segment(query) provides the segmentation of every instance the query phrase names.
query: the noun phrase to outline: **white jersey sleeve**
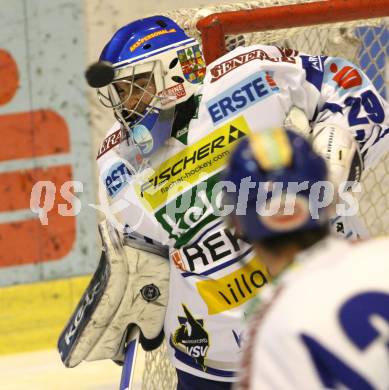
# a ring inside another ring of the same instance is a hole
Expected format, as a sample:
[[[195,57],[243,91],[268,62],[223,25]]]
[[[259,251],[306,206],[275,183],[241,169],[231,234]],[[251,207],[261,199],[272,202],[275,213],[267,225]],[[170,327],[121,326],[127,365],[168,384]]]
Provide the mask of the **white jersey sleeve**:
[[[389,105],[380,95],[372,83],[362,70],[348,61],[340,58],[305,54],[289,49],[272,46],[257,45],[247,48],[240,47],[210,65],[205,81],[210,85],[219,83],[232,86],[208,102],[208,110],[214,123],[237,114],[244,107],[251,117],[249,106],[253,106],[252,115],[254,130],[260,131],[265,128],[283,125],[282,121],[293,106],[297,106],[304,111],[313,127],[319,123],[328,123],[351,132],[359,145],[366,167],[373,165],[383,153],[389,150]],[[250,74],[262,75],[265,82],[255,81],[250,83]]]
[[[269,292],[269,298],[263,297],[262,309],[253,316],[247,336],[239,390],[254,389],[310,390],[327,388],[336,389],[387,389],[389,385],[389,368],[387,338],[389,322],[389,286],[387,278],[389,271],[389,264],[384,255],[389,249],[389,239],[378,239],[355,244],[351,244],[344,240],[327,239],[316,248],[305,252],[301,269],[288,271],[285,277],[274,291]]]

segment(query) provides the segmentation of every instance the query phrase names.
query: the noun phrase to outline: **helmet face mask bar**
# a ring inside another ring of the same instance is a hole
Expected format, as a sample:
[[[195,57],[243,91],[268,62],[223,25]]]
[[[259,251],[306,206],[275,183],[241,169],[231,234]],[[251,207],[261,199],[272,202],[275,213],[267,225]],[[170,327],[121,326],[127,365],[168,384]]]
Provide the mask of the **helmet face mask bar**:
[[[162,120],[158,121],[161,111],[161,100],[166,99],[159,91],[165,90],[165,81],[163,75],[163,68],[161,60],[155,60],[144,63],[131,65],[115,70],[115,78],[110,84],[97,90],[99,100],[105,107],[113,109],[115,118],[121,123],[122,134],[121,139],[126,142],[120,148],[120,155],[128,162],[127,167],[133,175],[148,167],[144,157],[148,157],[157,148],[153,147],[162,143],[157,141],[159,137],[165,140],[170,136],[174,115],[174,109],[165,110]],[[173,102],[177,99],[170,98],[169,101]]]
[[[157,90],[161,91],[165,89],[165,83],[163,77],[161,77],[162,70],[161,61],[158,60],[139,65],[131,65],[115,71],[115,79],[107,86],[104,89],[100,88],[97,91],[99,100],[105,107],[113,109],[116,118],[125,126],[127,124],[134,126],[147,116],[148,113],[155,107],[159,106],[158,102],[163,98],[157,95]],[[131,108],[129,105],[131,99],[135,101]]]

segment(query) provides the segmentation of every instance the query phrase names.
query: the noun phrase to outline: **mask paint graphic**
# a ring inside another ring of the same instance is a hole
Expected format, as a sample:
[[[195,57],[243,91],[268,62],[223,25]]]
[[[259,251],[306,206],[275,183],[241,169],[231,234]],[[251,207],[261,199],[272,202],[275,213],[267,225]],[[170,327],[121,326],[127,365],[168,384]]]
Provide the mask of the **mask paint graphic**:
[[[177,54],[185,77],[189,82],[193,84],[197,84],[202,82],[205,76],[206,66],[200,50],[199,45],[194,45],[192,47],[177,51]]]

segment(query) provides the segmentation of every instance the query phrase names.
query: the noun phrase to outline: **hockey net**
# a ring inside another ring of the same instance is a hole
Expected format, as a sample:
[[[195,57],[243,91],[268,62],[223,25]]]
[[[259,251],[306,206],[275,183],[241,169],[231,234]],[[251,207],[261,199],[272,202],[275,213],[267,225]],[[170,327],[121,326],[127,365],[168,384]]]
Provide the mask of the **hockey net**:
[[[328,24],[320,24],[307,27],[292,28],[233,35],[226,36],[225,46],[228,51],[239,45],[249,45],[257,43],[272,44],[295,49],[308,53],[343,57],[360,66],[373,82],[377,89],[384,98],[388,99],[389,89],[389,18],[382,17],[377,19],[370,19]],[[385,190],[389,187],[389,153],[385,154],[374,167],[364,172],[361,180],[363,189],[359,198],[360,216],[371,236],[387,235],[389,231],[389,191]],[[311,3],[315,0],[260,0],[251,2],[222,4],[207,7],[175,10],[164,14],[176,21],[187,33],[201,41],[201,36],[196,27],[198,21],[209,15],[221,12],[248,10],[258,8],[288,5],[300,3]],[[174,389],[176,385],[176,374],[166,356],[166,344],[157,350],[146,354],[145,365],[143,373],[142,389],[149,390],[159,389],[166,390]],[[243,17],[241,22],[244,29],[245,21]],[[387,8],[382,14],[388,14]]]

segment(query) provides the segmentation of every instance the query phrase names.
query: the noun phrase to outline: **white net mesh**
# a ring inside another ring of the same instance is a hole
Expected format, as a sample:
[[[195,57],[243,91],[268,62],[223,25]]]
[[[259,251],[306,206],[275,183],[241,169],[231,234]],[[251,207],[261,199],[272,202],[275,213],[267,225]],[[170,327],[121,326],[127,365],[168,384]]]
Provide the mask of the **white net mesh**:
[[[388,63],[389,51],[389,22],[387,18],[365,20],[300,28],[276,30],[225,37],[228,51],[241,44],[248,45],[256,43],[275,44],[296,49],[311,54],[320,54],[343,57],[359,65],[366,73],[373,82],[378,91],[386,98],[389,85],[389,67]],[[366,170],[362,176],[362,184],[363,190],[360,197],[360,215],[371,235],[376,236],[389,233],[389,192],[385,190],[389,187],[389,152],[372,169]],[[233,3],[199,8],[175,10],[165,14],[184,28],[189,35],[202,40],[196,28],[196,24],[200,19],[213,13],[262,7],[311,2],[316,0],[263,0],[243,3]],[[159,389],[166,390],[174,389],[176,385],[176,376],[173,368],[166,357],[166,344],[157,350],[146,354],[146,362],[144,371],[142,389],[149,390]]]
[[[308,39],[308,47],[314,50],[315,48],[325,51],[328,44],[340,42],[347,35],[353,36],[352,30],[353,26],[358,26],[362,23],[365,25],[380,25],[383,21],[379,19],[372,19],[363,21],[354,21],[343,23],[324,24],[318,27],[291,28],[243,34],[236,36],[228,36],[226,39],[227,50],[231,50],[239,44],[249,45],[257,43],[274,44],[284,43],[286,39],[291,38],[293,43],[301,41],[306,46],[305,40]],[[201,36],[196,27],[198,21],[203,18],[214,13],[236,11],[275,6],[289,5],[303,3],[317,2],[317,0],[256,0],[258,1],[239,2],[220,4],[207,7],[187,9],[181,9],[170,11],[164,15],[173,19],[185,30],[187,34],[201,41]]]

